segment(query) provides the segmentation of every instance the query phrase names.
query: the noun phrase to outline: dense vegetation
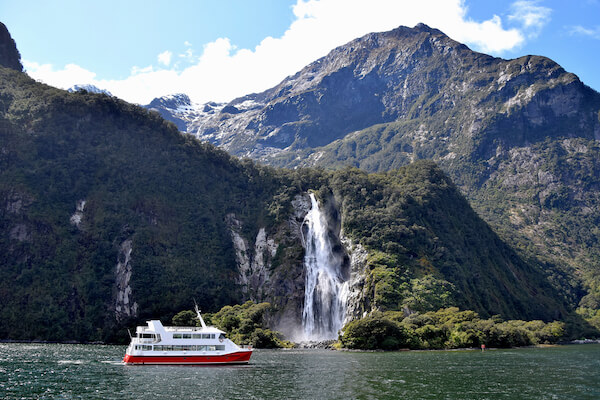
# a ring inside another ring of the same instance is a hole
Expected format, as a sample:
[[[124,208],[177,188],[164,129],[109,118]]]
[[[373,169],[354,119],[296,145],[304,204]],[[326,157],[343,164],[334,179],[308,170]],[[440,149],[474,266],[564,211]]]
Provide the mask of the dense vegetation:
[[[481,319],[474,311],[461,311],[457,308],[451,307],[433,312],[417,313],[405,317],[403,313],[393,312],[382,313],[376,312],[362,319],[348,323],[343,329],[343,334],[338,338],[342,347],[353,349],[373,350],[378,349],[391,350],[404,349],[443,349],[479,347],[483,344],[487,347],[515,347],[557,342],[565,335],[564,323],[555,321],[547,323],[539,320],[531,321],[513,320],[505,321],[497,315],[487,319]]]
[[[282,345],[279,336],[262,328],[267,304],[248,304],[222,308],[246,300],[237,282],[238,269],[227,219],[232,214],[241,222],[240,233],[251,241],[263,227],[279,242],[270,270],[277,293],[272,295],[273,315],[287,302],[298,301],[298,266],[304,256],[300,241],[288,235],[293,198],[314,189],[340,233],[368,251],[360,311],[430,311],[454,305],[473,310],[485,316],[500,314],[506,318],[540,318],[546,320],[567,316],[566,294],[559,295],[547,282],[537,260],[524,260],[498,238],[473,211],[450,180],[433,162],[418,162],[389,173],[371,174],[350,168],[331,173],[319,169],[277,170],[234,158],[212,146],[183,135],[156,114],[106,95],[81,92],[69,93],[37,83],[19,71],[0,67],[0,316],[0,339],[114,341],[125,338],[125,328],[150,317],[169,320],[195,297],[206,311],[218,311],[210,318],[241,341],[251,341],[259,347]],[[117,277],[117,264],[131,267]],[[131,245],[131,253],[123,254],[126,242]]]
[[[567,303],[599,328],[597,315],[600,311],[600,180],[600,149],[598,142],[600,127],[600,95],[552,60],[541,56],[527,56],[506,60],[474,52],[435,29],[420,25],[413,28],[400,27],[392,31],[368,34],[336,49],[269,90],[232,101],[221,113],[203,114],[188,126],[190,132],[204,133],[234,154],[252,154],[271,165],[289,168],[307,166],[341,169],[351,166],[371,172],[395,170],[418,159],[433,159],[457,185],[481,217],[523,257],[541,266],[548,281]],[[254,100],[252,108],[242,105],[248,98]],[[239,106],[235,115],[224,111]]]
[[[108,96],[81,92],[72,94],[34,82],[24,74],[0,67],[0,197],[2,204],[0,211],[0,264],[1,338],[52,340],[112,340],[117,324],[115,320],[115,269],[121,244],[128,239],[132,241],[133,270],[130,283],[140,318],[150,316],[167,319],[195,297],[208,310],[242,300],[233,279],[237,272],[230,236],[222,218],[230,212],[248,220],[247,230],[268,216],[266,201],[277,189],[273,177],[250,163],[241,162],[210,146],[180,134],[174,126],[153,113]],[[70,220],[81,200],[86,202],[81,224],[76,225]]]
[[[250,344],[254,347],[259,348],[277,348],[290,347],[293,345],[282,338],[282,335],[267,328],[268,324],[266,320],[268,312],[272,311],[272,306],[268,303],[261,303],[257,304],[251,301],[249,301],[241,305],[226,306],[214,314],[206,314],[206,322],[214,325],[227,333],[227,337],[238,344]]]
[[[421,161],[392,172],[371,175],[356,169],[346,169],[333,173],[331,188],[341,200],[345,233],[369,249],[367,288],[376,307],[381,310],[396,310],[406,308],[417,311],[429,311],[452,305],[474,310],[485,315],[501,314],[506,318],[559,318],[567,312],[546,280],[540,265],[520,259],[475,213],[447,176],[431,162]]]
[[[226,306],[214,314],[207,313],[202,316],[207,325],[213,325],[227,333],[227,337],[237,344],[250,344],[256,348],[275,348],[292,347],[291,343],[283,339],[281,334],[273,331],[268,328],[267,319],[267,313],[272,310],[272,306],[268,303],[258,303],[248,301],[242,305]],[[200,322],[197,317],[195,312],[187,309],[176,314],[172,320],[174,326],[200,326]]]

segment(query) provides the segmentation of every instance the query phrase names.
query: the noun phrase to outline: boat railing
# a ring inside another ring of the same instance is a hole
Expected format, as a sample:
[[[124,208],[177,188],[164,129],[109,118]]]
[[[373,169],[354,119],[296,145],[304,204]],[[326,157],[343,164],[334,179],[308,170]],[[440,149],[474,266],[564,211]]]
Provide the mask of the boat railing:
[[[140,338],[134,337],[131,339],[131,343],[136,344],[149,344],[161,342],[159,338],[154,339],[148,338]]]
[[[164,327],[166,331],[190,332],[194,332],[203,331],[203,328],[201,327],[173,327],[169,326],[171,327]]]

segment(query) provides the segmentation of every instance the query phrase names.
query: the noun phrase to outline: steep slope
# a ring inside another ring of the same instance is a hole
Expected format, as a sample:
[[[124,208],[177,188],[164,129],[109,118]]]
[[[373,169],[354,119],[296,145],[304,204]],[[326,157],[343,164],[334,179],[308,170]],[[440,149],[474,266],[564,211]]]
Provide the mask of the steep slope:
[[[10,34],[8,30],[4,24],[0,22],[0,66],[10,68],[18,71],[22,71],[23,67],[20,61],[20,54],[17,49],[16,45]]]
[[[316,169],[278,170],[238,160],[212,146],[183,135],[155,113],[105,95],[81,91],[70,93],[37,83],[21,72],[0,66],[0,305],[0,339],[78,340],[113,341],[127,336],[123,328],[150,317],[168,319],[195,299],[208,311],[245,299],[268,300],[277,307],[271,321],[275,327],[297,322],[302,311],[304,283],[302,232],[309,190],[315,190],[330,220],[330,233],[351,277],[350,315],[355,317],[373,309],[433,310],[440,306],[459,305],[486,315],[500,313],[509,318],[557,318],[567,314],[566,296],[549,286],[538,263],[521,259],[478,218],[448,178],[432,163],[420,162],[392,173],[371,175],[352,169],[331,173]]]
[[[73,93],[73,92],[82,91],[91,92],[89,93],[105,94],[109,96],[113,96],[112,95],[109,91],[102,89],[101,89],[94,85],[88,84],[77,84],[67,89],[67,91]]]
[[[433,159],[452,178],[480,214],[526,255],[543,259],[555,284],[580,299],[587,293],[583,304],[600,306],[600,258],[596,249],[600,238],[595,227],[600,219],[598,164],[600,131],[600,95],[551,60],[541,56],[527,56],[506,60],[474,52],[438,31],[421,24],[413,28],[401,27],[389,32],[369,34],[338,48],[267,91],[237,99],[211,115],[202,115],[186,127],[187,131],[220,146],[233,154],[249,156],[272,165],[286,167],[315,166],[338,168],[350,165],[369,171],[392,170],[418,159]]]
[[[0,338],[105,340],[115,333],[112,329],[132,318],[169,315],[174,310],[186,308],[193,297],[208,310],[242,299],[235,281],[238,272],[229,230],[223,220],[228,213],[249,217],[249,221],[258,221],[265,208],[262,202],[274,189],[268,176],[258,181],[251,176],[259,173],[250,165],[241,164],[223,152],[181,135],[174,126],[156,115],[108,96],[82,92],[72,94],[36,83],[23,74],[2,68],[0,72],[0,126],[1,148],[0,200],[1,262],[0,296],[2,304]]]
[[[454,304],[477,310],[484,315],[500,313],[508,317],[551,319],[566,313],[562,298],[547,284],[538,265],[521,260],[479,220],[446,177],[432,165],[416,165],[388,175],[370,175],[352,170],[331,174],[316,170],[276,171],[237,161],[218,149],[182,135],[155,114],[104,95],[81,92],[69,93],[36,83],[23,74],[2,68],[0,74],[2,154],[0,160],[1,238],[0,317],[5,322],[0,329],[1,338],[58,340],[62,339],[111,340],[119,327],[150,316],[168,318],[195,298],[208,310],[248,298],[272,301],[281,312],[273,317],[274,324],[298,317],[303,297],[301,222],[308,209],[304,205],[308,189],[315,189],[329,207],[339,251],[343,254],[353,272],[354,316],[374,308],[387,309],[434,309],[438,304],[434,294],[432,304],[419,306],[405,301],[409,293],[418,293],[409,285],[425,285],[428,291],[442,289],[443,305]],[[351,262],[361,252],[368,256],[362,263]],[[480,239],[467,245],[463,235]]]
[[[174,123],[180,131],[185,132],[189,123],[198,118],[202,111],[198,111],[199,105],[193,104],[188,96],[184,94],[174,94],[176,95],[165,96],[152,100],[149,104],[144,106],[144,108],[158,112],[162,117]],[[209,112],[212,108],[210,104],[207,104],[202,106],[203,112]]]
[[[504,60],[471,51],[467,47],[424,25],[419,25],[412,29],[403,27],[387,32],[370,34],[338,48],[268,91],[234,100],[217,114],[200,118],[186,130],[221,146],[231,153],[242,155],[279,154],[285,165],[310,164],[316,160],[295,159],[297,149],[322,147],[353,132],[351,143],[359,144],[362,137],[380,148],[343,148],[346,153],[328,160],[328,164],[335,160],[357,162],[383,152],[387,159],[394,152],[400,164],[415,158],[453,159],[475,155],[488,158],[495,154],[499,146],[505,148],[538,141],[549,135],[563,134],[564,128],[575,126],[581,129],[567,135],[593,139],[600,136],[600,125],[597,118],[599,96],[553,62],[543,57],[529,56],[514,60]],[[366,166],[372,169],[388,168],[390,164],[379,166],[372,161]],[[373,126],[367,133],[362,131]]]

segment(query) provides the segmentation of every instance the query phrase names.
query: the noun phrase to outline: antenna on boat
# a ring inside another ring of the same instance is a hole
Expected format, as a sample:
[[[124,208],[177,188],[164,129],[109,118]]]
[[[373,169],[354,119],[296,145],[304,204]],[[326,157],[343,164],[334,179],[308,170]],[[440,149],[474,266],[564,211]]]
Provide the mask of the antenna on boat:
[[[198,318],[200,322],[203,329],[206,329],[207,327],[202,317],[198,306],[194,298],[195,309]]]

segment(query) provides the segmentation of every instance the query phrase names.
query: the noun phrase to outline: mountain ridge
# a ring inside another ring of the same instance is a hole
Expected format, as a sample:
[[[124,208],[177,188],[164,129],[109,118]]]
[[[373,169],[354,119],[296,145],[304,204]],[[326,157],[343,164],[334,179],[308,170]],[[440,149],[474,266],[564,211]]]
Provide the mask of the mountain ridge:
[[[247,299],[272,302],[276,312],[270,317],[274,326],[287,326],[301,317],[304,285],[302,232],[309,190],[316,194],[330,222],[329,233],[351,276],[351,315],[356,318],[374,310],[423,311],[454,305],[471,308],[484,315],[500,313],[509,318],[565,318],[573,308],[572,294],[558,292],[537,260],[523,258],[504,242],[475,213],[448,176],[431,161],[418,161],[395,171],[373,174],[350,168],[330,172],[319,169],[276,169],[233,157],[207,143],[183,135],[157,113],[103,94],[80,91],[69,93],[34,81],[24,73],[0,66],[0,265],[1,339],[113,341],[126,340],[126,328],[149,318],[169,319],[195,298],[209,311]],[[206,112],[240,114],[250,103],[227,106],[213,105]]]
[[[276,167],[317,167],[336,169],[352,166],[371,172],[392,170],[421,159],[433,159],[452,178],[480,215],[525,256],[541,259],[548,264],[548,274],[558,289],[576,293],[582,307],[600,308],[600,255],[596,249],[600,239],[596,226],[600,219],[599,175],[600,95],[548,57],[529,55],[507,60],[475,52],[435,29],[419,24],[414,28],[400,27],[389,32],[371,33],[339,47],[267,91],[238,98],[211,115],[203,115],[188,123],[185,131],[239,156],[248,157]]]
[[[21,63],[21,57],[15,42],[11,36],[7,28],[4,24],[0,22],[0,66],[7,67],[17,71],[22,71],[23,67]]]

